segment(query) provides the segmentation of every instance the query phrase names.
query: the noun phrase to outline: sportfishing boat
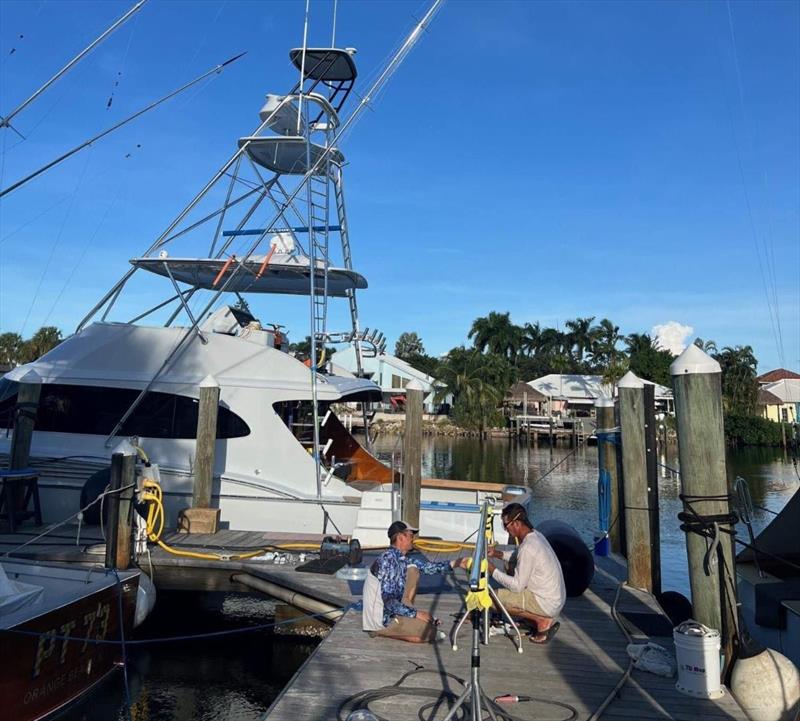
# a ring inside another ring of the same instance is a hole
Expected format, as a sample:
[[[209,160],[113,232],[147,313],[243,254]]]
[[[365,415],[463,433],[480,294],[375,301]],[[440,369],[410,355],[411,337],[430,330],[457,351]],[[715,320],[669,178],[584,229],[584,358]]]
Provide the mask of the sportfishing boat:
[[[286,95],[267,95],[256,130],[238,140],[238,148],[200,192],[89,312],[73,335],[37,361],[12,370],[0,382],[0,427],[12,428],[18,382],[42,383],[30,461],[40,472],[39,488],[45,520],[58,520],[76,512],[88,478],[108,465],[113,448],[131,436],[159,466],[168,522],[175,522],[178,511],[191,505],[200,384],[216,383],[220,390],[212,506],[220,508],[222,526],[230,529],[338,533],[355,536],[365,545],[386,544],[386,527],[400,515],[401,475],[383,464],[351,435],[336,415],[339,407],[360,408],[367,422],[370,403],[381,401],[381,389],[363,371],[363,357],[380,353],[386,344],[381,333],[360,328],[356,292],[367,287],[367,280],[353,268],[344,190],[345,156],[338,146],[342,136],[420,34],[438,3],[425,17],[347,119],[342,114],[357,77],[353,48],[297,48],[288,54],[300,77]],[[483,500],[530,502],[526,488],[452,481],[422,480],[420,524],[423,535],[461,541],[475,533]],[[250,304],[268,294],[305,296],[310,304],[310,352],[304,362],[291,354],[283,326],[258,320]],[[354,374],[338,370],[326,357],[327,347],[352,344],[358,364]],[[328,328],[328,303],[333,297],[347,300],[350,326],[338,331]],[[159,299],[130,319],[113,320],[125,295],[127,308],[141,296]],[[0,453],[9,453],[9,437],[0,439]],[[169,291],[159,297],[154,289],[165,284]]]
[[[751,545],[759,551],[747,547],[738,554],[736,565],[739,599],[750,633],[768,647],[779,651],[800,667],[800,534],[797,529],[800,522],[800,490],[798,490],[766,528],[757,535]]]
[[[103,569],[76,568],[4,558],[0,564],[0,630],[4,659],[14,659],[14,663],[4,663],[0,672],[0,705],[2,717],[19,721],[32,721],[51,717],[88,692],[117,668],[123,658],[121,645],[109,642],[129,637],[134,621],[139,571],[120,571],[115,574]]]

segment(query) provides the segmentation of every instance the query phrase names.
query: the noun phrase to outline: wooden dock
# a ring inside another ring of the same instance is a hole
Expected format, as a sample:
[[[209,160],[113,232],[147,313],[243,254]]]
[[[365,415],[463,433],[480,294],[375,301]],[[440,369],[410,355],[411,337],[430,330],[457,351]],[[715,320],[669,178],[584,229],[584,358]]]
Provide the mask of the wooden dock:
[[[456,653],[448,640],[430,646],[372,638],[361,630],[361,613],[351,605],[360,600],[363,582],[295,571],[295,564],[276,564],[264,560],[212,561],[172,556],[159,549],[151,549],[150,558],[139,559],[144,571],[151,562],[158,588],[206,590],[247,590],[231,579],[235,573],[245,572],[330,605],[349,608],[267,711],[269,721],[332,721],[347,698],[367,690],[393,685],[407,672],[420,668],[425,671],[406,680],[406,685],[459,693],[459,682],[443,673],[467,680],[470,668],[471,628],[468,621],[462,628]],[[573,707],[581,720],[634,721],[640,719],[659,719],[720,721],[726,719],[745,721],[746,716],[728,691],[718,701],[690,698],[676,691],[674,680],[635,670],[599,718],[592,715],[612,693],[628,668],[627,639],[611,615],[611,610],[626,569],[621,560],[597,557],[594,581],[581,597],[567,599],[559,631],[550,645],[540,647],[524,640],[524,653],[519,655],[510,639],[500,636],[481,648],[481,676],[483,688],[491,696],[509,693],[555,700]],[[616,604],[635,643],[650,639],[672,649],[672,636],[648,636],[643,633],[671,633],[670,625],[649,595],[623,588]],[[455,577],[423,576],[415,605],[442,619],[443,629],[449,633],[462,612],[466,579],[460,570]],[[81,545],[75,545],[75,528],[62,530],[58,539],[42,539],[24,549],[25,556],[65,562],[102,563],[104,550],[97,529],[82,534]],[[291,540],[284,534],[225,531],[212,536],[172,534],[165,539],[184,548],[230,553]],[[372,710],[394,721],[417,720],[419,709],[432,698],[402,695],[373,703]],[[559,721],[570,717],[567,709],[535,701],[512,705],[507,709],[521,720]],[[25,534],[0,534],[0,553],[7,551],[37,530],[25,527]],[[432,719],[443,719],[447,712],[443,705]],[[317,536],[290,539],[315,541]]]
[[[506,693],[535,696],[567,703],[576,709],[578,719],[589,719],[616,687],[628,667],[627,640],[611,616],[611,608],[625,567],[611,558],[598,558],[595,579],[582,597],[568,599],[557,635],[547,647],[525,642],[524,654],[518,655],[510,638],[494,637],[481,650],[481,675],[483,688],[492,697]],[[395,684],[402,675],[419,667],[431,672],[413,676],[405,685],[442,689],[442,672],[468,679],[470,668],[471,630],[468,622],[462,628],[456,653],[447,640],[435,645],[416,645],[392,640],[371,638],[361,630],[361,613],[352,610],[343,617],[269,709],[266,717],[271,721],[329,721],[336,718],[341,703],[358,692]],[[676,691],[674,680],[636,670],[602,714],[606,720],[673,719],[677,721],[747,719],[744,713],[728,691],[719,701],[690,698]],[[442,619],[448,632],[462,610],[462,591],[451,582],[425,580],[415,603]],[[659,625],[672,630],[649,595],[624,589],[616,607],[644,626]],[[402,695],[372,704],[373,711],[394,721],[417,720],[419,708],[431,699]],[[538,702],[526,702],[507,707],[517,718],[556,721],[569,717],[568,710]],[[649,640],[632,623],[626,622],[635,643]],[[671,649],[671,636],[651,639]],[[462,686],[451,679],[444,684],[457,694]],[[443,719],[447,712],[443,707],[434,718]]]

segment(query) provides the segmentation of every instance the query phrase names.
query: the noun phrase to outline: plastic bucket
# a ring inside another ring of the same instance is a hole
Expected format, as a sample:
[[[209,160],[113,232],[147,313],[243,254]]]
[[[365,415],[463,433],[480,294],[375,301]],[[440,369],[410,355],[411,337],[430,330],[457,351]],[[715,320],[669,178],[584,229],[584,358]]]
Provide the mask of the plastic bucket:
[[[677,690],[690,696],[702,698],[718,698],[724,694],[720,680],[720,636],[719,632],[693,620],[688,620],[675,627],[673,632],[678,670]]]

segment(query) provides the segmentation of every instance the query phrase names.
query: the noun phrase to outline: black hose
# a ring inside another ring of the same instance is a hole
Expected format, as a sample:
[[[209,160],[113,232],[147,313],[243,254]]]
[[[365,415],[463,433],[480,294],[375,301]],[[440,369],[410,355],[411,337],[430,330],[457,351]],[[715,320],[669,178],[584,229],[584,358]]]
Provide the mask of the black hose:
[[[359,692],[344,700],[337,710],[337,721],[345,721],[350,713],[357,710],[368,710],[379,721],[392,721],[379,715],[369,707],[370,703],[395,696],[434,697],[436,701],[422,705],[418,712],[419,721],[431,721],[431,715],[425,717],[425,713],[440,706],[445,701],[450,709],[460,695],[443,687],[439,689],[424,687],[411,687],[402,685],[406,679],[416,674],[425,673],[435,674],[442,680],[449,678],[464,687],[466,682],[461,678],[447,672],[420,668],[405,673],[395,684]],[[559,707],[569,711],[570,715],[556,721],[572,721],[578,717],[578,711],[569,704],[537,697],[530,697],[530,701]],[[499,721],[526,721],[510,713],[507,709],[491,700],[485,699]],[[458,713],[454,718],[455,721],[467,721],[467,706],[462,706]]]

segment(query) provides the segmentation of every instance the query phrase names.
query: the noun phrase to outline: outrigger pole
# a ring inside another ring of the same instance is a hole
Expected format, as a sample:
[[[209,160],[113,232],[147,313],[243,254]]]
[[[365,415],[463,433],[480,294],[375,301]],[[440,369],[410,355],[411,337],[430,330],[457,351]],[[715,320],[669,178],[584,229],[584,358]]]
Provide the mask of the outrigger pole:
[[[186,90],[212,74],[221,72],[224,67],[234,62],[247,53],[242,53],[218,65],[165,96],[138,111],[97,135],[89,139],[3,190],[0,190],[0,198],[23,185],[34,178],[109,134],[156,107]]]
[[[197,330],[199,323],[222,295],[267,235],[274,224],[281,218],[308,181],[326,160],[337,142],[349,128],[409,52],[445,0],[435,0],[426,14],[415,26],[401,47],[349,117],[334,136],[331,143],[318,157],[313,166],[309,168],[295,190],[288,194],[275,216],[265,227],[264,231],[253,243],[192,323],[185,331],[181,338],[108,436],[105,443],[108,448],[123,425],[174,358],[179,356],[186,348],[186,343]],[[150,247],[148,254],[165,244],[165,239],[199,202],[226,171],[246,150],[250,142],[243,144]],[[131,267],[79,324],[78,331],[108,302],[113,303],[119,296],[124,286],[137,269]],[[258,126],[257,132],[268,126],[277,109]]]
[[[60,70],[26,100],[5,117],[0,116],[0,128],[5,127],[11,127],[10,121],[50,86],[66,73],[86,55],[119,27],[123,24],[143,6],[147,0],[140,0],[125,14]]]

